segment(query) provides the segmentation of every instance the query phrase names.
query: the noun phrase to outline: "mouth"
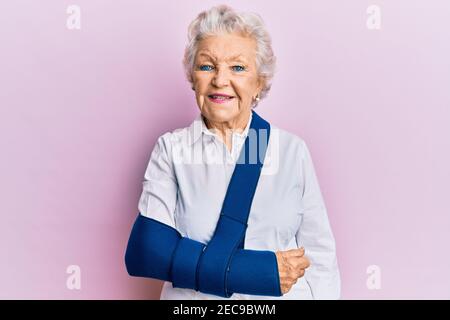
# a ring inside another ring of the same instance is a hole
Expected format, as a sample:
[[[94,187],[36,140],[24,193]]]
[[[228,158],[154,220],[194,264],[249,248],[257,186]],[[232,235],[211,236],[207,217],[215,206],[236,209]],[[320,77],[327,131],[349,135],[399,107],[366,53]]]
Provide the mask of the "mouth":
[[[221,94],[210,94],[212,95],[208,95],[208,99],[213,102],[221,104],[229,102],[234,99],[234,97],[229,95]]]

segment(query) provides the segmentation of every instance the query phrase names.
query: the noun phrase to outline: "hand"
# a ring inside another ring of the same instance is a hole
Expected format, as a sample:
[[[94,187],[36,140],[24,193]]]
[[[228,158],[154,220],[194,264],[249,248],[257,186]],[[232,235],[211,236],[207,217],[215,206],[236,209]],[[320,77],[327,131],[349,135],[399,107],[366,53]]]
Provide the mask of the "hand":
[[[304,256],[305,251],[303,247],[302,248],[285,251],[278,251],[275,253],[277,258],[278,268],[280,280],[280,284],[281,290],[283,294],[287,293],[297,281],[301,277],[305,275],[305,269],[310,266],[310,262],[308,258]]]

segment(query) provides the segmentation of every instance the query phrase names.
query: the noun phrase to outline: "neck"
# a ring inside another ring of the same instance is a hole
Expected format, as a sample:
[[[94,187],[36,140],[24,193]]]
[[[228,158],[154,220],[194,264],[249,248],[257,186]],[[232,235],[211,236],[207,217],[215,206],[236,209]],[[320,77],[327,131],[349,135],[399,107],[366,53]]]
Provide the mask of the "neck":
[[[218,122],[212,121],[203,116],[205,124],[208,129],[222,137],[226,137],[233,132],[243,133],[247,125],[250,116],[251,110],[248,111],[229,121],[222,122]]]
[[[214,133],[218,135],[220,139],[224,142],[228,149],[231,150],[232,142],[231,144],[232,137],[232,133],[235,132],[239,133],[243,133],[248,123],[251,112],[251,109],[232,120],[223,122],[217,122],[211,121],[202,116],[205,123],[206,127]]]

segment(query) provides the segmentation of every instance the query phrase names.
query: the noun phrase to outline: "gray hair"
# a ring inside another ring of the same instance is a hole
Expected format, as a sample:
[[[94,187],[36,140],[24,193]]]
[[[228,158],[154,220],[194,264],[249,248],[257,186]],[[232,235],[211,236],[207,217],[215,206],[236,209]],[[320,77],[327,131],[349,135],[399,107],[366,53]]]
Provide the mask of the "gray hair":
[[[274,55],[271,44],[271,38],[265,27],[263,20],[258,14],[244,12],[238,13],[230,7],[225,5],[220,5],[200,13],[190,24],[188,28],[188,43],[185,50],[183,62],[188,81],[193,84],[192,72],[194,67],[195,57],[197,52],[198,42],[208,36],[224,33],[240,32],[252,37],[256,40],[257,49],[256,56],[256,63],[258,76],[264,79],[264,85],[258,98],[263,99],[267,95],[271,87],[271,83],[275,69],[276,58]],[[256,101],[252,107],[256,107],[258,101]]]

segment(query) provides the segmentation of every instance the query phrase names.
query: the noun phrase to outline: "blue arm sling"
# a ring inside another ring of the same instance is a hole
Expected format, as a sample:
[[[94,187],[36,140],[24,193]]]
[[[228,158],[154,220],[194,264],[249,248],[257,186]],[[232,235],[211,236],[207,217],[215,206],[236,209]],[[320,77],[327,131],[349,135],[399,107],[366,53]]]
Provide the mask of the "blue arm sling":
[[[249,132],[242,149],[229,184],[220,215],[214,234],[207,245],[182,236],[177,230],[156,220],[143,216],[139,214],[132,229],[125,256],[126,267],[130,275],[154,278],[172,282],[174,287],[194,289],[194,290],[223,297],[230,297],[234,293],[240,293],[256,295],[282,296],[275,253],[271,251],[253,250],[243,249],[245,235],[249,213],[264,161],[270,135],[270,124],[252,110],[252,119]]]

